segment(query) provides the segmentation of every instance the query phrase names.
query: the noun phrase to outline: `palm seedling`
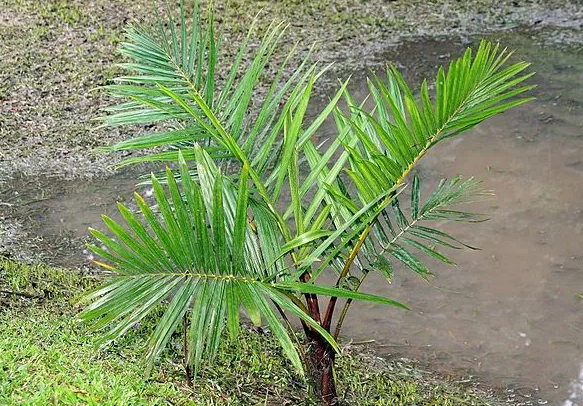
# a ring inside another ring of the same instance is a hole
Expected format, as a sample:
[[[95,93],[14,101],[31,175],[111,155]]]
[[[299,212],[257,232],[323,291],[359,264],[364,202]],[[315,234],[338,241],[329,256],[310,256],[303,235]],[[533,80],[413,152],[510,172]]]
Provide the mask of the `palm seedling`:
[[[442,180],[425,201],[421,197],[421,180],[410,172],[431,147],[469,129],[488,118],[529,100],[517,97],[531,87],[521,85],[531,74],[522,74],[528,63],[508,64],[509,53],[486,41],[438,71],[433,91],[424,80],[417,97],[394,66],[382,77],[373,76],[368,82],[370,108],[353,100],[344,83],[316,117],[308,120],[308,106],[316,82],[326,70],[306,57],[289,76],[288,64],[294,59],[293,50],[282,60],[273,57],[286,28],[278,23],[267,28],[257,47],[251,47],[255,27],[251,27],[237,54],[225,65],[220,58],[221,34],[217,34],[212,10],[204,15],[195,3],[191,21],[183,4],[179,20],[160,21],[154,30],[132,25],[120,50],[129,61],[122,65],[129,73],[105,89],[122,102],[111,106],[103,125],[118,126],[153,124],[162,129],[108,147],[109,152],[142,150],[142,154],[125,159],[124,164],[149,161],[172,163],[165,173],[150,176],[156,204],[149,204],[136,193],[137,213],[119,203],[123,224],[103,216],[111,237],[97,230],[90,231],[100,244],[88,246],[104,260],[98,264],[114,272],[107,283],[87,296],[88,304],[80,318],[94,322],[95,329],[107,329],[102,342],[114,340],[161,305],[164,310],[147,344],[147,373],[178,329],[183,328],[187,374],[195,373],[203,360],[211,361],[227,331],[230,340],[237,340],[242,309],[254,325],[267,324],[295,369],[306,377],[322,405],[337,404],[333,362],[338,351],[337,339],[351,302],[358,299],[405,309],[404,304],[359,290],[368,274],[379,271],[390,280],[395,264],[400,263],[427,279],[431,274],[422,257],[427,256],[452,264],[440,250],[465,246],[453,237],[436,228],[436,220],[472,222],[481,220],[481,216],[457,210],[456,205],[473,201],[485,193],[474,178]],[[326,119],[336,122],[336,137],[320,144],[315,136]],[[290,317],[298,317],[306,340],[300,341],[291,326]],[[404,186],[410,190],[410,209],[402,211]],[[322,284],[320,276],[334,274],[335,284]],[[278,66],[272,75],[266,75],[266,66]],[[337,107],[342,99],[347,108]]]

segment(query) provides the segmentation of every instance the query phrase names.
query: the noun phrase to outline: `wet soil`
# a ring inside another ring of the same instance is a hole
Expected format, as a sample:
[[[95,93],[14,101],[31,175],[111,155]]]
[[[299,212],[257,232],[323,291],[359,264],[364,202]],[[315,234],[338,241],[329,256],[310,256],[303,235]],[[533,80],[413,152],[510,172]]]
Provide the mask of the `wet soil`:
[[[155,20],[155,4],[163,14],[166,2],[153,2],[149,0],[0,0],[0,187],[10,188],[9,182],[20,174],[33,178],[47,176],[69,179],[89,179],[108,175],[109,165],[119,160],[118,156],[93,153],[95,148],[128,138],[129,131],[135,134],[135,129],[117,131],[97,129],[94,120],[101,115],[100,108],[111,102],[97,87],[109,84],[121,73],[116,64],[122,60],[115,48],[124,38],[124,30],[129,22],[148,24]],[[369,0],[360,2],[349,0],[296,0],[292,1],[230,0],[228,10],[224,6],[227,1],[216,1],[218,17],[225,34],[219,71],[229,70],[231,58],[255,17],[258,21],[258,38],[272,20],[284,20],[290,24],[275,59],[281,59],[293,45],[299,42],[298,59],[305,55],[314,43],[318,43],[314,57],[323,62],[337,62],[336,67],[340,71],[382,61],[374,57],[385,47],[426,35],[467,37],[473,34],[503,30],[524,26],[540,29],[547,27],[553,30],[553,40],[559,40],[561,44],[578,42],[583,21],[583,10],[579,0],[475,0],[469,1],[447,0]]]

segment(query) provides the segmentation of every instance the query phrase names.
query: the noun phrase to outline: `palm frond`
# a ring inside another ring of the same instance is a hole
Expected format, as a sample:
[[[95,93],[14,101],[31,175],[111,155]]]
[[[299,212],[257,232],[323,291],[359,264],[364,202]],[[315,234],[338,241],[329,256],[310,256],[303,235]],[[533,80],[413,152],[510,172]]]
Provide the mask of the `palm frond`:
[[[439,230],[421,224],[425,222],[440,221],[480,222],[488,219],[480,214],[451,209],[453,207],[491,195],[490,191],[484,190],[480,187],[480,183],[472,178],[462,181],[459,176],[449,181],[443,179],[421,207],[420,182],[418,177],[414,175],[411,199],[410,216],[405,215],[399,206],[399,200],[395,199],[392,204],[394,213],[392,223],[389,217],[385,218],[384,228],[389,230],[391,239],[385,243],[380,244],[381,249],[376,253],[377,263],[380,257],[388,254],[422,276],[426,277],[430,275],[429,269],[416,255],[412,253],[411,249],[448,264],[455,265],[453,261],[438,251],[437,246],[449,248],[474,248]]]
[[[282,24],[273,24],[268,27],[257,49],[253,50],[250,43],[255,27],[253,23],[233,60],[221,60],[220,43],[216,38],[213,8],[203,18],[198,2],[195,2],[192,22],[185,21],[185,4],[181,4],[180,22],[171,21],[167,30],[161,21],[155,29],[132,25],[127,33],[127,40],[121,44],[121,53],[130,61],[120,65],[129,74],[114,79],[118,83],[104,87],[112,96],[125,101],[105,109],[111,113],[102,118],[104,126],[162,123],[167,129],[121,142],[103,149],[109,151],[163,148],[164,152],[134,157],[124,160],[122,165],[146,161],[176,161],[179,148],[187,149],[196,143],[210,149],[216,159],[233,157],[238,158],[223,141],[216,139],[218,127],[233,139],[259,174],[268,169],[267,156],[281,147],[278,137],[284,126],[283,112],[296,108],[303,93],[302,88],[324,71],[317,72],[315,64],[309,64],[309,54],[291,76],[284,78],[284,72],[295,51],[291,50],[284,60],[278,63],[270,87],[258,107],[256,93],[268,65],[274,65],[273,54],[287,28]],[[221,75],[224,71],[228,72],[223,80]]]
[[[337,348],[333,339],[283,292],[287,287],[264,281],[267,268],[255,251],[257,247],[247,219],[247,211],[251,208],[247,186],[248,178],[244,169],[238,187],[222,176],[217,168],[207,165],[213,160],[199,148],[199,170],[202,174],[200,186],[191,180],[185,161],[181,158],[180,167],[182,191],[173,176],[168,176],[168,192],[164,189],[156,177],[151,177],[159,213],[157,213],[137,194],[136,199],[142,216],[141,220],[124,206],[119,205],[125,226],[105,216],[104,221],[115,239],[95,230],[90,231],[105,248],[90,244],[89,248],[109,263],[101,263],[117,275],[103,288],[91,293],[87,299],[91,302],[80,315],[82,319],[95,321],[95,328],[111,327],[102,340],[108,342],[118,337],[158,307],[166,303],[164,313],[148,343],[148,372],[185,316],[189,319],[190,361],[197,368],[203,359],[212,359],[217,349],[226,322],[232,338],[236,338],[239,327],[238,308],[243,305],[254,322],[266,321],[281,343],[284,351],[298,371],[302,370],[300,359],[291,337],[274,313],[269,301],[276,300],[282,308],[295,314],[327,338]],[[267,225],[265,213],[261,213],[261,228]]]
[[[337,350],[337,345],[328,332],[308,315],[293,295],[309,293],[364,300],[404,308],[400,303],[377,296],[336,288],[276,280],[282,264],[275,266],[280,260],[272,249],[279,241],[273,228],[278,226],[270,212],[258,203],[250,204],[248,171],[244,166],[238,186],[222,175],[208,154],[201,147],[195,147],[199,175],[198,183],[193,181],[183,158],[179,152],[180,185],[168,169],[167,191],[153,174],[152,176],[157,212],[136,194],[141,220],[124,205],[118,204],[125,226],[104,215],[104,222],[114,238],[96,230],[90,231],[103,247],[89,243],[88,247],[107,262],[96,262],[114,272],[115,276],[108,284],[87,296],[89,304],[80,315],[80,319],[93,321],[96,329],[110,328],[101,338],[104,344],[118,337],[160,306],[166,308],[147,344],[148,373],[180,324],[188,319],[189,361],[196,370],[204,359],[212,359],[218,348],[224,328],[228,328],[231,338],[236,339],[240,328],[239,309],[243,307],[253,322],[260,324],[264,320],[278,339],[284,352],[298,371],[303,371],[300,358],[289,331],[276,315],[270,303],[274,302],[285,311],[293,314],[322,335]],[[249,213],[257,219],[257,230],[253,231],[248,217]]]
[[[363,103],[356,103],[348,91],[344,92],[349,111],[345,114],[336,109],[337,137],[324,153],[320,153],[312,142],[302,145],[311,169],[299,190],[300,197],[304,198],[312,189],[315,194],[310,201],[304,217],[305,226],[312,220],[324,203],[331,204],[342,194],[339,183],[339,176],[349,163],[347,172],[357,190],[359,199],[363,205],[378,194],[404,182],[407,175],[426,152],[438,142],[461,133],[494,115],[529,101],[531,98],[516,98],[533,86],[518,86],[533,74],[520,74],[528,67],[528,63],[521,62],[505,66],[510,54],[489,42],[482,41],[474,57],[469,47],[462,57],[452,62],[447,71],[440,67],[436,80],[435,102],[432,103],[426,80],[421,84],[420,101],[416,100],[411,90],[395,67],[389,67],[385,81],[376,76],[368,82],[373,108],[368,112]],[[340,205],[334,210],[337,225],[352,214]],[[291,214],[291,209],[287,210],[285,218]]]
[[[423,81],[420,90],[420,101],[416,100],[412,91],[395,67],[388,67],[386,82],[375,76],[369,83],[369,88],[375,107],[371,113],[353,104],[352,109],[358,109],[362,114],[350,116],[348,120],[360,142],[359,148],[351,148],[351,175],[357,185],[369,187],[361,190],[363,197],[376,192],[372,187],[385,189],[401,183],[414,166],[429,149],[443,140],[457,135],[475,126],[490,117],[527,102],[532,99],[517,97],[534,86],[518,86],[534,73],[521,74],[530,65],[522,61],[505,67],[511,54],[486,41],[482,41],[475,54],[468,48],[463,56],[452,62],[446,72],[442,66],[439,70],[435,82],[435,103],[431,102],[427,82]],[[371,173],[376,175],[376,182],[370,185]]]
[[[309,163],[310,171],[298,189],[296,199],[311,198],[302,214],[303,230],[310,229],[310,225],[325,207],[328,212],[326,222],[333,230],[339,230],[349,219],[355,224],[365,225],[359,234],[346,227],[340,238],[341,243],[328,254],[335,253],[336,259],[328,257],[321,265],[342,264],[343,260],[351,257],[362,270],[367,261],[375,261],[377,245],[388,245],[394,237],[382,223],[389,223],[392,215],[397,227],[408,227],[394,195],[386,192],[397,188],[404,183],[408,174],[431,147],[443,140],[456,135],[509,108],[525,103],[531,99],[515,97],[533,87],[519,85],[533,74],[521,74],[529,65],[521,62],[505,66],[510,54],[483,40],[474,56],[470,48],[461,57],[450,64],[448,70],[440,67],[436,80],[434,104],[431,100],[426,80],[422,83],[418,102],[396,68],[389,67],[385,82],[375,75],[369,82],[370,98],[374,106],[369,112],[362,104],[357,104],[348,91],[344,91],[348,112],[334,111],[339,136],[321,153],[310,140],[301,147]],[[385,199],[377,202],[390,211],[380,210],[376,219],[355,219],[354,214],[384,193]],[[391,252],[417,271],[429,273],[421,264],[413,260],[406,248],[398,245]],[[427,216],[432,219],[471,220],[464,213],[440,209]],[[343,170],[349,175],[351,185],[346,186],[341,177]],[[290,206],[285,213],[285,219],[298,211]],[[413,179],[414,196],[418,193],[418,179]],[[424,245],[416,247],[432,254]],[[334,266],[340,272],[345,271],[344,266]],[[319,256],[326,250],[315,249]],[[304,254],[313,261],[317,257]],[[351,247],[348,251],[342,250],[344,246]]]
[[[489,191],[481,188],[481,184],[472,178],[463,181],[458,176],[450,181],[442,180],[421,206],[421,187],[419,178],[415,175],[412,181],[411,199],[409,216],[401,210],[399,196],[394,196],[390,201],[392,210],[383,210],[380,214],[361,234],[352,236],[354,240],[348,245],[352,250],[349,254],[345,254],[344,265],[340,270],[337,284],[357,292],[369,274],[373,271],[379,272],[391,283],[396,262],[400,263],[427,280],[432,274],[424,259],[429,257],[454,266],[454,261],[442,253],[441,249],[475,248],[464,243],[452,236],[431,226],[431,222],[444,221],[481,222],[488,219],[483,215],[459,210],[457,206],[477,201],[493,194]],[[337,338],[353,299],[349,298],[344,305],[337,322],[333,337]],[[333,297],[327,308],[324,326],[329,329],[337,298]],[[355,272],[352,268],[352,264],[357,265],[361,273]],[[338,252],[330,252],[329,256],[335,256]],[[362,260],[356,261],[359,256]]]

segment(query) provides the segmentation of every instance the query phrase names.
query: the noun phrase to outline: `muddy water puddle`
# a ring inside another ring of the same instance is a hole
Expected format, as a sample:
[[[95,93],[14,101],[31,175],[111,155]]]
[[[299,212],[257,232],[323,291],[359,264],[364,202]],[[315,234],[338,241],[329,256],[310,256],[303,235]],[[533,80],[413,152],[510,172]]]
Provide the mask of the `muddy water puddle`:
[[[115,219],[120,220],[117,208],[117,202],[131,205],[132,195],[135,190],[144,195],[149,194],[148,187],[136,187],[137,179],[144,173],[133,168],[118,171],[115,175],[104,179],[65,182],[46,178],[32,179],[18,176],[10,185],[10,189],[0,191],[0,200],[3,204],[0,210],[3,219],[15,222],[16,233],[20,252],[11,252],[16,258],[41,260],[52,265],[68,267],[86,265],[90,264],[87,251],[84,246],[88,235],[88,227],[101,228],[102,224],[101,215],[105,214]]]
[[[367,305],[354,305],[343,335],[355,340],[374,339],[383,355],[414,357],[446,373],[476,375],[479,381],[508,390],[509,399],[521,402],[569,406],[583,406],[583,302],[578,295],[583,289],[583,54],[535,46],[527,35],[507,35],[500,41],[517,51],[517,58],[532,61],[538,87],[534,92],[538,99],[526,106],[490,120],[468,134],[437,147],[422,161],[417,173],[430,185],[442,178],[458,174],[475,176],[496,193],[494,198],[479,205],[478,210],[491,215],[491,220],[477,225],[445,226],[448,231],[482,250],[451,253],[458,267],[445,267],[432,262],[436,277],[426,284],[410,271],[397,271],[392,286],[371,277],[366,286],[367,291],[388,296],[406,303],[414,310],[407,312]],[[38,245],[49,263],[64,265],[87,263],[82,245],[88,226],[101,227],[100,213],[116,213],[115,200],[130,200],[137,173],[125,171],[109,179],[92,182],[76,182],[56,187],[45,181],[37,186],[23,183],[21,188],[29,191],[15,196],[18,184],[3,192],[0,201],[14,204],[0,207],[5,217],[13,217],[25,223],[28,234],[45,240]],[[416,82],[424,76],[434,76],[437,64],[459,55],[465,44],[427,41],[408,45],[386,54],[386,59],[406,67],[406,76]],[[356,94],[365,95],[365,84],[355,75],[352,86]]]
[[[446,267],[434,262],[435,278],[427,284],[406,269],[396,273],[394,283],[388,287],[379,279],[370,278],[366,286],[370,292],[387,295],[410,305],[412,312],[400,312],[368,305],[356,305],[343,333],[358,340],[374,338],[383,353],[410,356],[455,373],[465,371],[492,385],[509,387],[508,398],[535,404],[544,403],[566,406],[583,406],[583,302],[579,295],[583,287],[583,54],[536,47],[523,36],[507,36],[500,41],[516,51],[517,58],[532,61],[538,87],[535,91],[537,101],[488,121],[466,135],[435,147],[419,165],[418,174],[428,184],[435,184],[439,179],[457,175],[473,176],[484,182],[484,187],[495,191],[496,197],[478,205],[477,210],[490,216],[490,222],[472,225],[444,225],[448,231],[482,250],[451,253],[458,267]],[[387,58],[405,66],[416,65],[422,67],[408,76],[416,78],[420,72],[433,75],[436,64],[459,54],[464,47],[460,44],[428,42],[404,47],[399,54],[387,54]]]

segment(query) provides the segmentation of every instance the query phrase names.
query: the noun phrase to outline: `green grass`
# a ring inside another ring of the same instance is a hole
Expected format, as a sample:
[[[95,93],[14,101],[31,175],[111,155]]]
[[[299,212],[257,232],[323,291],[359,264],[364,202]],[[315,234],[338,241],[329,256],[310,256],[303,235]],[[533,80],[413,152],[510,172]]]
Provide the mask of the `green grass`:
[[[167,352],[152,377],[146,381],[143,377],[144,365],[141,357],[151,320],[142,323],[127,334],[123,339],[101,350],[96,348],[96,336],[76,320],[78,294],[94,284],[95,278],[74,270],[56,269],[41,265],[28,266],[0,259],[0,291],[22,293],[26,296],[6,293],[0,293],[0,405],[24,405],[31,406],[64,405],[137,405],[312,405],[302,378],[296,376],[269,332],[246,331],[239,342],[231,345],[225,340],[214,365],[203,367],[192,389],[186,384],[180,359],[180,338],[176,337],[171,350]],[[403,363],[385,361],[358,347],[345,347],[338,361],[339,391],[350,405],[406,406],[417,405],[468,405],[485,406],[498,404],[493,398],[452,383]]]
[[[141,369],[138,351],[132,349],[108,353],[97,353],[93,351],[92,337],[84,327],[74,324],[71,312],[56,313],[51,309],[30,307],[26,309],[10,310],[0,316],[0,365],[0,404],[13,405],[161,405],[168,404],[167,399],[172,399],[175,404],[194,404],[188,397],[188,393],[181,393],[179,387],[171,381],[163,382],[146,382],[140,377]]]

